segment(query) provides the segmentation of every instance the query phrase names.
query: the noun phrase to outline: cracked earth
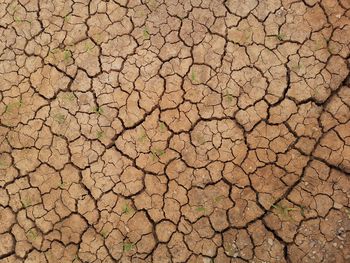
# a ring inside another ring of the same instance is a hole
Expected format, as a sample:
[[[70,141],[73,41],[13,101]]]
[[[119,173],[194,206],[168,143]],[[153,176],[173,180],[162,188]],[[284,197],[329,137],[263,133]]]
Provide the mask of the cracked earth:
[[[123,0],[21,0],[15,1],[1,0],[0,6],[0,262],[53,262],[150,262],[155,263],[178,262],[228,263],[317,262],[334,263],[350,262],[350,81],[349,72],[350,36],[350,0]]]

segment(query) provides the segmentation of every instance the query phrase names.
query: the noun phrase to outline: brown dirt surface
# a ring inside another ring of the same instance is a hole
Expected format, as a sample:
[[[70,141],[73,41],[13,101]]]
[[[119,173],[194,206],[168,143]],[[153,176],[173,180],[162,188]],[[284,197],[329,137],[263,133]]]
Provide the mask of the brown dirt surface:
[[[350,263],[350,0],[0,0],[0,263],[142,263],[245,263]]]

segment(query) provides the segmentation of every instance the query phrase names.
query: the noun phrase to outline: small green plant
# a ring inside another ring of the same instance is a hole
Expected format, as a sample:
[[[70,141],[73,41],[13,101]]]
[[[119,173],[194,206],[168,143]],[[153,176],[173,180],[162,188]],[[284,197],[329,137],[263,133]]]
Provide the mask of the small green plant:
[[[134,210],[129,206],[130,205],[126,203],[126,204],[123,205],[122,210],[123,215],[124,214],[128,214],[132,212]]]
[[[102,230],[100,233],[104,239],[106,239],[108,235],[107,231],[106,230]]]
[[[159,128],[161,132],[165,132],[166,131],[166,127],[164,123],[163,122],[159,122]]]
[[[233,95],[229,94],[226,92],[226,95],[224,95],[225,100],[227,103],[231,103],[233,100]]]
[[[74,101],[75,97],[73,93],[71,92],[67,92],[66,94],[65,92],[64,99],[65,100],[70,102]]]
[[[105,133],[101,130],[102,131],[97,131],[96,135],[97,139],[99,139],[103,138],[104,134]]]
[[[14,21],[17,23],[27,22],[31,24],[32,21],[27,19],[21,19],[20,17],[16,16],[16,12],[14,12],[13,17]]]
[[[66,61],[66,63],[70,61],[68,60],[70,60],[72,56],[72,52],[69,50],[64,50],[63,53],[63,59],[65,63]]]
[[[102,34],[98,34],[94,36],[93,37],[93,38],[97,44],[101,44],[103,42],[103,38]]]
[[[286,37],[284,34],[280,33],[276,35],[276,38],[280,41],[284,41]]]
[[[328,44],[327,49],[329,53],[334,54],[336,53],[336,51],[335,47],[333,47]]]
[[[285,219],[292,221],[294,221],[294,219],[290,216],[289,212],[291,211],[295,211],[299,209],[298,208],[286,207],[282,205],[272,205],[272,206],[275,210],[278,215]]]
[[[14,20],[16,23],[20,23],[24,21],[23,20],[16,16],[14,16]]]
[[[155,160],[164,155],[165,153],[165,151],[161,149],[155,149],[151,150],[151,151],[153,158],[153,160]]]
[[[25,208],[26,208],[30,206],[31,204],[31,200],[26,198],[22,200],[21,199],[22,207]]]
[[[98,106],[94,108],[94,112],[100,115],[102,115],[104,112],[103,108]]]
[[[150,35],[147,27],[145,27],[143,31],[143,35],[144,39],[149,39]]]
[[[292,66],[291,69],[293,72],[298,72],[302,67],[299,63],[297,64]]]
[[[327,47],[327,41],[324,37],[323,39],[316,40],[314,41],[315,43],[315,50],[323,49],[323,48]]]
[[[54,115],[53,118],[57,123],[62,124],[65,122],[65,115],[62,114],[62,113],[58,113]]]
[[[31,229],[27,232],[26,236],[27,234],[28,239],[34,241],[38,236],[38,234],[36,230],[35,229]]]
[[[225,198],[223,195],[219,195],[221,196],[217,196],[214,198],[214,202],[217,203],[221,201]]]
[[[123,246],[123,250],[124,252],[128,252],[134,249],[135,245],[134,243],[124,243]]]
[[[5,106],[5,113],[9,113],[16,109],[17,109],[21,108],[23,104],[22,99],[19,99],[21,100],[15,102],[9,103],[9,104]]]
[[[137,140],[137,141],[142,143],[143,142],[146,140],[147,136],[146,132],[144,130],[143,132],[139,137]]]
[[[71,16],[72,15],[68,14],[64,16],[64,21],[67,22],[70,20]]]
[[[156,149],[158,150],[155,150],[155,153],[157,156],[161,156],[165,154],[165,151],[160,149]]]
[[[206,208],[202,205],[199,206],[195,208],[197,209],[194,209],[198,212],[205,213],[206,212]]]
[[[85,52],[88,52],[94,48],[94,45],[90,42],[86,42],[85,45],[84,50],[85,48]]]
[[[67,185],[67,183],[66,182],[62,182],[59,186],[59,187],[61,190],[65,190]]]
[[[195,71],[193,69],[191,72],[191,78],[192,82],[195,82],[197,78],[196,75]]]

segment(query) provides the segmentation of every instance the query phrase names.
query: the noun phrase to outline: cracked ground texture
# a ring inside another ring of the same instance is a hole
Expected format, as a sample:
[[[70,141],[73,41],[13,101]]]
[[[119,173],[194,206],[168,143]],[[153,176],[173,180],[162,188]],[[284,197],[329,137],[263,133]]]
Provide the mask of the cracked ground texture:
[[[350,0],[344,0],[10,0],[0,0],[0,262],[54,263],[61,262],[144,262],[263,263],[284,262],[335,263],[350,262],[350,82],[349,67],[350,41]]]

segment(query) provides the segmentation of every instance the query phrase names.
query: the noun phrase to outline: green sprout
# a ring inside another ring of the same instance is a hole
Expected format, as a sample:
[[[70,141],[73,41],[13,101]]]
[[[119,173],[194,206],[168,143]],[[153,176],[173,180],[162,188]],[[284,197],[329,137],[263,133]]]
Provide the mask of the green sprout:
[[[68,62],[69,60],[72,56],[72,52],[69,50],[64,50],[63,55],[64,56],[63,59],[65,62]]]
[[[85,52],[88,52],[94,48],[94,45],[90,42],[86,42],[85,45]]]
[[[196,75],[195,71],[192,70],[191,74],[191,78],[192,82],[195,82],[196,80]]]
[[[284,41],[286,37],[285,34],[280,33],[276,35],[276,38],[280,41]]]
[[[101,129],[101,131],[97,131],[97,134],[96,135],[97,139],[101,139],[104,135],[104,133]]]
[[[302,67],[299,63],[297,64],[292,66],[291,69],[291,70],[295,72],[299,71]]]
[[[128,214],[132,212],[133,210],[127,203],[123,205],[122,209],[122,213],[124,214]]]
[[[35,229],[31,229],[26,233],[28,234],[26,234],[29,240],[35,240],[38,236],[38,234],[36,230]]]
[[[23,199],[25,200],[21,200],[22,206],[24,208],[26,208],[30,206],[31,204],[31,200],[29,199]]]
[[[164,123],[163,122],[159,122],[159,128],[161,132],[165,132],[166,131],[166,127]]]
[[[75,97],[73,93],[71,92],[69,92],[65,94],[64,99],[71,102],[72,101],[76,98]]]
[[[322,48],[327,48],[329,40],[328,38],[322,37],[322,39],[314,40],[315,44],[315,50],[324,49]]]
[[[201,205],[197,207],[196,208],[195,210],[198,212],[202,212],[205,213],[206,212],[206,208],[204,206]]]
[[[22,19],[17,16],[16,17],[16,12],[17,6],[16,6],[13,13],[13,17],[15,22],[18,23],[26,22],[31,23],[31,21],[27,19]]]
[[[281,205],[272,205],[272,206],[276,211],[276,213],[280,215],[283,219],[284,218],[288,220],[293,220],[291,221],[295,220],[290,216],[289,212],[291,211],[295,211],[299,209],[298,208],[286,207],[285,207]]]
[[[22,107],[23,103],[21,98],[19,101],[10,103],[9,104],[5,106],[5,113],[9,113],[13,111],[15,109],[20,109],[18,108]]]
[[[214,202],[217,203],[224,199],[225,197],[222,195],[218,196],[217,195],[214,199]]]
[[[101,109],[103,108],[98,106],[94,108],[94,112],[100,115],[102,115],[104,111],[105,110]]]
[[[135,245],[134,243],[124,243],[123,246],[123,250],[126,252],[128,252],[134,249]]]
[[[165,151],[160,149],[158,149],[154,151],[156,155],[161,156],[165,154]]]
[[[16,16],[14,16],[14,20],[16,23],[20,23],[24,21],[25,20],[23,20]]]
[[[93,39],[94,39],[96,43],[101,44],[103,42],[103,38],[102,34],[98,34],[94,36],[93,35]]]
[[[327,47],[328,52],[332,54],[335,54],[336,52],[336,51],[335,47],[331,47],[329,44]]]
[[[231,103],[233,100],[233,95],[226,93],[226,95],[224,95],[225,100],[227,103]]]
[[[147,136],[147,135],[144,131],[142,134],[137,140],[142,143],[143,142],[146,140]]]
[[[106,230],[102,230],[100,233],[104,239],[106,239],[108,235],[107,231]]]
[[[66,189],[67,183],[66,182],[62,182],[59,186],[60,189],[62,190]]]
[[[67,22],[70,20],[71,16],[72,15],[68,14],[64,16],[64,21]]]
[[[144,39],[149,39],[150,35],[147,27],[145,27],[143,31],[143,35]]]
[[[161,149],[155,149],[151,150],[151,151],[153,158],[153,160],[155,160],[159,158],[160,157],[165,154],[165,151]]]
[[[60,124],[63,124],[65,120],[65,115],[61,114],[62,113],[58,113],[54,115],[53,118],[54,120]]]

